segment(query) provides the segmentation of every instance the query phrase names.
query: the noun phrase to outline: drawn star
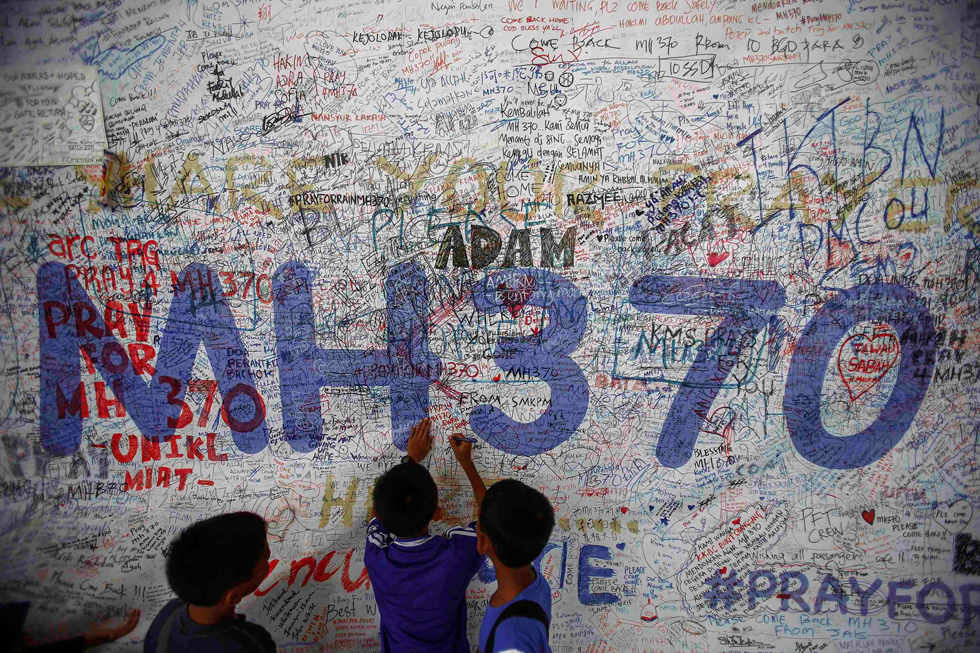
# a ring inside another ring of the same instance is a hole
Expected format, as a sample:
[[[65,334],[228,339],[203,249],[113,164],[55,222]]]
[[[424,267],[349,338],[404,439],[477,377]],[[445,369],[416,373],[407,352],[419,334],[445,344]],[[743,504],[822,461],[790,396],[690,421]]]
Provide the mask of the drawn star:
[[[661,518],[661,523],[664,525],[668,525],[668,520],[666,516]]]
[[[241,24],[243,27],[247,27],[249,24],[249,23],[246,17],[242,17]]]

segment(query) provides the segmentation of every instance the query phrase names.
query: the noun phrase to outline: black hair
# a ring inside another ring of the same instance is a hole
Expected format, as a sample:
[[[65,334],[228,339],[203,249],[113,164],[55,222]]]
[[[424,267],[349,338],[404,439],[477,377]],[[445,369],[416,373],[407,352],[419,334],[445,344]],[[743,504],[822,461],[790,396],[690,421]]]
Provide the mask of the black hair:
[[[505,479],[494,484],[487,491],[483,499],[479,514],[479,523],[481,530],[489,539],[500,562],[509,568],[520,568],[532,563],[544,549],[548,542],[555,523],[553,508],[547,498],[539,491],[513,479]]]
[[[412,537],[418,535],[430,522],[437,508],[438,498],[437,486],[426,468],[414,462],[409,462],[396,465],[379,477],[373,490],[372,498],[375,512],[382,525],[393,534],[400,537]]]
[[[171,543],[166,553],[166,576],[171,589],[184,602],[200,606],[216,606],[226,592],[252,577],[256,566],[263,554],[266,543],[266,524],[263,518],[252,512],[237,512],[220,515],[197,522],[183,529]]]

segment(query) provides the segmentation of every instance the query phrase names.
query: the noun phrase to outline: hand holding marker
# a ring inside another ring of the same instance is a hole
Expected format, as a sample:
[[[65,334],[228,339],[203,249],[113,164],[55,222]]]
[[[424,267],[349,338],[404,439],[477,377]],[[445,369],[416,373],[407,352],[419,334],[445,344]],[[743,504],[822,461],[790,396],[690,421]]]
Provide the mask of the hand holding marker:
[[[461,405],[450,404],[451,413],[456,423],[461,423],[468,420],[462,416]],[[456,432],[449,435],[450,439],[459,442],[467,442],[473,444],[477,442],[477,438],[469,437],[460,432]]]

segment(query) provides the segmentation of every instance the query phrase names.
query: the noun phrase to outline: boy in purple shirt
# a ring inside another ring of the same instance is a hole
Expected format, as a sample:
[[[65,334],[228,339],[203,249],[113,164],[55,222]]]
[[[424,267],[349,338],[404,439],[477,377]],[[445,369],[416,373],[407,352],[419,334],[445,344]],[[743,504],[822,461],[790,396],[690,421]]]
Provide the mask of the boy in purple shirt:
[[[430,420],[424,419],[413,428],[402,462],[381,476],[373,489],[374,516],[368,526],[365,563],[375,594],[381,617],[381,642],[384,653],[470,653],[466,632],[466,587],[483,562],[483,556],[477,551],[475,522],[465,527],[450,528],[442,538],[428,534],[429,521],[442,519],[436,484],[427,469],[420,464],[431,448]],[[478,506],[487,489],[470,459],[471,443],[450,439],[454,453],[470,480]]]

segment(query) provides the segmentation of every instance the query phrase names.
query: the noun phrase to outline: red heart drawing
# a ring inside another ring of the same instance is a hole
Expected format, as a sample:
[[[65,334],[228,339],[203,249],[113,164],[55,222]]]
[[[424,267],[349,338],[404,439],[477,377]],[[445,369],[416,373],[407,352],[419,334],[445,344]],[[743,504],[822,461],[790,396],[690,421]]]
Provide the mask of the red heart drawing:
[[[502,376],[498,373],[493,379],[494,382],[498,382]]]
[[[727,566],[722,567],[724,568],[719,569],[719,573],[723,575],[727,572]]]
[[[628,512],[628,508],[626,507],[621,507],[621,511],[624,515]]]
[[[873,525],[875,518],[875,510],[873,509],[869,511],[862,511],[862,517],[869,525]]]
[[[742,519],[738,518],[734,520],[732,520],[732,524],[735,525],[739,525],[741,520]]]
[[[708,262],[711,267],[715,267],[729,257],[729,252],[722,252],[718,253],[714,252],[709,252],[707,255]]]
[[[500,282],[497,287],[500,303],[508,309],[514,319],[532,297],[536,288],[536,280],[533,276],[527,275],[523,275],[517,282],[517,287],[513,288],[509,283]]]
[[[900,359],[900,345],[895,335],[887,331],[877,331],[870,337],[862,333],[853,335],[843,341],[839,349],[837,359],[838,371],[849,393],[851,401],[855,401],[875,386]],[[851,350],[846,353],[845,348],[851,345]]]

